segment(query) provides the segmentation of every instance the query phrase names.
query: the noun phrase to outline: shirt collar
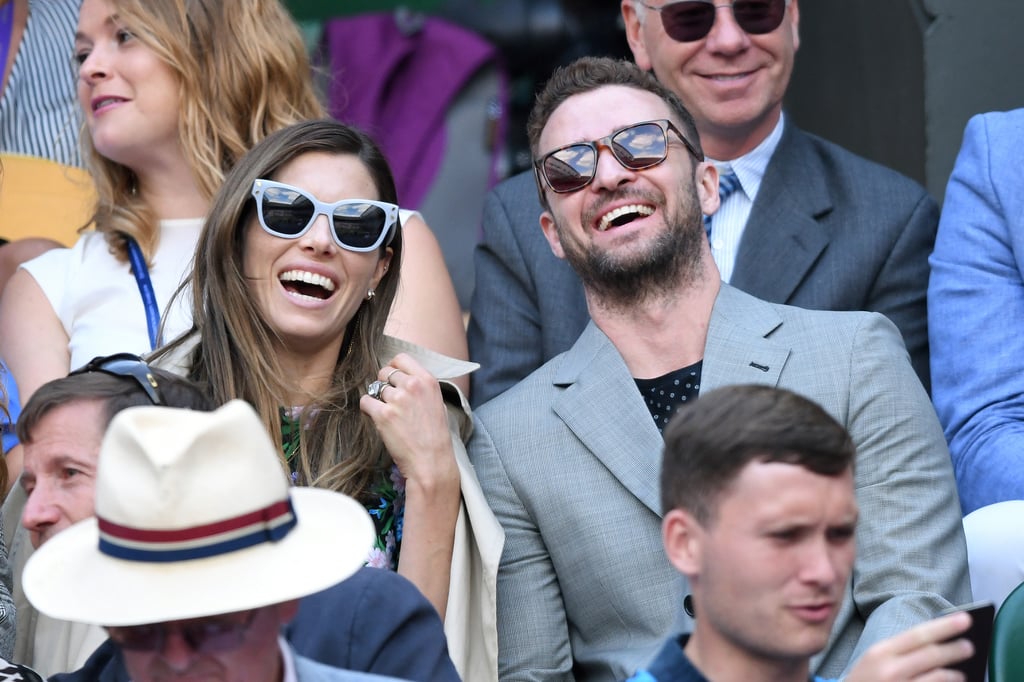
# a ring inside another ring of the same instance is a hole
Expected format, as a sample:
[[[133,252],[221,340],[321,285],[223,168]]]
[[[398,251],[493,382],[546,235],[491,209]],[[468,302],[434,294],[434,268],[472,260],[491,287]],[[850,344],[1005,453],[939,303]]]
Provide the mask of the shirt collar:
[[[755,199],[769,163],[781,139],[784,127],[785,115],[781,112],[779,119],[772,131],[762,142],[749,152],[735,159],[728,161],[720,161],[709,159],[718,169],[720,173],[734,172],[740,181],[740,186],[752,203]]]
[[[282,682],[297,682],[297,675],[295,667],[294,655],[291,648],[283,637],[278,636],[278,644],[281,652],[283,673]]]

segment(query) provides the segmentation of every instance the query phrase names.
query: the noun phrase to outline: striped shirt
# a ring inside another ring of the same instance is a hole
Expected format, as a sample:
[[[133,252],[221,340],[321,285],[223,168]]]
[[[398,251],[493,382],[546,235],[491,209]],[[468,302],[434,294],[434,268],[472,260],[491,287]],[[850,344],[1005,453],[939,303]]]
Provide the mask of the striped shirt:
[[[74,48],[74,37],[81,0],[29,0],[28,19],[8,81],[0,99],[0,151],[36,156],[74,166],[82,166],[77,142],[81,119],[76,94],[76,77],[71,65]]]
[[[711,161],[718,167],[720,174],[735,173],[741,186],[724,202],[712,218],[712,238],[711,243],[712,255],[719,269],[723,281],[730,282],[743,233],[767,167],[781,138],[784,125],[784,115],[779,120],[771,133],[756,147],[746,154],[729,162]]]

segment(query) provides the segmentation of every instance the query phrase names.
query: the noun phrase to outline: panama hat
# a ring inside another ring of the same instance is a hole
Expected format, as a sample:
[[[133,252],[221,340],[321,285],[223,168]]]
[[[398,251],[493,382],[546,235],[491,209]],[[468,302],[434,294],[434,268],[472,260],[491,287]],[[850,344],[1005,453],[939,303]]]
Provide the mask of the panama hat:
[[[256,608],[312,594],[344,580],[362,565],[373,541],[373,524],[364,506],[343,494],[321,489],[290,487],[278,454],[259,417],[248,404],[235,399],[214,412],[148,406],[125,409],[113,418],[101,446],[96,479],[96,517],[79,522],[50,539],[29,559],[23,574],[23,592],[39,611],[58,619],[112,626],[126,626],[202,617]]]

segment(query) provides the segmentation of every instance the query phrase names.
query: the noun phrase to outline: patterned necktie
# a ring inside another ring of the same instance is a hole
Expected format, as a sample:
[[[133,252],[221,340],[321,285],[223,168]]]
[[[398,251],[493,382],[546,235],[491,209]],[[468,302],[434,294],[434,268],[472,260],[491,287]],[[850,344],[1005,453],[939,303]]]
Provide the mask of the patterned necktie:
[[[735,173],[731,172],[719,176],[719,186],[720,206],[724,204],[728,197],[740,188],[740,182]],[[706,214],[703,218],[704,222],[705,230],[709,240],[711,236],[712,222],[712,216]]]

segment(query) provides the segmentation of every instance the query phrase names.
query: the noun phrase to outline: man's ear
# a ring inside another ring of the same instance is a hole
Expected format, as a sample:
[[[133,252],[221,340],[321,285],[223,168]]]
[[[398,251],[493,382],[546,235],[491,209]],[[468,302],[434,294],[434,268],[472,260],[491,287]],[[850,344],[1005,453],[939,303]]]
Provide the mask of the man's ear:
[[[649,71],[652,67],[651,60],[648,54],[643,35],[643,24],[634,4],[635,0],[622,0],[620,7],[626,31],[627,41],[636,63],[642,70]],[[645,16],[645,20],[650,18]]]
[[[544,210],[540,217],[540,225],[552,251],[556,257],[564,260],[565,256],[555,224],[554,219],[550,211]]]
[[[676,508],[667,512],[663,518],[662,527],[663,544],[667,557],[676,570],[689,578],[699,576],[703,546],[704,530],[690,512]]]
[[[703,214],[709,216],[715,213],[720,205],[718,169],[710,162],[700,162],[697,167],[695,173],[695,179],[697,187],[697,192]]]

